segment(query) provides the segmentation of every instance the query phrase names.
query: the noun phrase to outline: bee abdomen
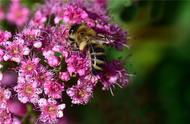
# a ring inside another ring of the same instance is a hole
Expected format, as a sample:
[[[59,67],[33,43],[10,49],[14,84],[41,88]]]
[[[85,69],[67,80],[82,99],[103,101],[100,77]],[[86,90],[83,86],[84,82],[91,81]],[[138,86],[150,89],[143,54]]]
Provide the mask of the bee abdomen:
[[[102,70],[103,72],[103,68],[105,61],[105,52],[103,47],[98,45],[96,45],[94,44],[91,48],[90,52],[91,51],[92,68],[92,73],[95,75],[101,72]]]

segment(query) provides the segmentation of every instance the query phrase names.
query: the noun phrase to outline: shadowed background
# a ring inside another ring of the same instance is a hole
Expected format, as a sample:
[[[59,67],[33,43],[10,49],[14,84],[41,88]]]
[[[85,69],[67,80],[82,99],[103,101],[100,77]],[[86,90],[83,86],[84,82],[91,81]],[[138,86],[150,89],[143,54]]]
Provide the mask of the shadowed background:
[[[97,87],[93,98],[89,104],[85,106],[67,106],[67,110],[65,111],[65,115],[69,123],[80,124],[159,124],[163,123],[172,124],[186,124],[190,121],[189,117],[190,113],[190,48],[190,24],[189,26],[190,18],[190,0],[109,0],[109,12],[115,22],[119,23],[123,28],[128,30],[128,41],[130,48],[125,50],[122,52],[117,52],[113,49],[111,49],[109,58],[119,58],[125,62],[126,67],[130,73],[134,75],[132,80],[128,87],[121,89],[117,87],[114,90],[114,96],[112,96],[110,92],[103,92],[100,87]],[[35,0],[31,1],[27,0],[22,0],[23,4],[33,9],[39,1]],[[0,22],[2,28],[13,31],[13,27],[5,22]],[[0,1],[4,6],[8,1],[0,0]]]

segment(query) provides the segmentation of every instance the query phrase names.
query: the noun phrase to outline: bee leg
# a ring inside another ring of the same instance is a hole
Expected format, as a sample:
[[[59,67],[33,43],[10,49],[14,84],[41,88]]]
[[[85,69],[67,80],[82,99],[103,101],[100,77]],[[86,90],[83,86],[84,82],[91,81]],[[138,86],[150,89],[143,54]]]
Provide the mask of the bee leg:
[[[93,68],[100,71],[103,71],[103,69],[95,64],[93,64]]]
[[[87,41],[82,41],[84,42],[81,42],[79,46],[79,50],[83,51],[84,49],[87,45]]]

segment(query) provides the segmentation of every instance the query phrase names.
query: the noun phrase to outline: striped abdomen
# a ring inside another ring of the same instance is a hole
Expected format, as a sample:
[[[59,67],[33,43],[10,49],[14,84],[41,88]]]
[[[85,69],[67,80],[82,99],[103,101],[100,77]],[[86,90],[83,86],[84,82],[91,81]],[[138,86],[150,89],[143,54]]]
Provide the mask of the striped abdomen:
[[[92,64],[92,71],[94,75],[96,75],[100,72],[103,71],[103,67],[105,62],[105,51],[103,45],[95,44],[91,44],[90,47],[90,53]]]

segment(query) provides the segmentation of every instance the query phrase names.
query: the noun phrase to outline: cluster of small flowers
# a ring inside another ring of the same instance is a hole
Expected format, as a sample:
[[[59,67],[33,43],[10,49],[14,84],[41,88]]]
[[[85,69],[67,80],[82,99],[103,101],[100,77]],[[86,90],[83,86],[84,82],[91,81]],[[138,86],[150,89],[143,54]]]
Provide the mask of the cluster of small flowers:
[[[0,6],[0,21],[1,21],[5,19],[9,22],[16,25],[17,26],[23,26],[28,21],[30,12],[29,9],[21,4],[20,0],[11,0],[11,2],[9,6],[9,8],[6,13],[3,7],[4,6]]]
[[[18,73],[18,80],[16,86],[12,89],[14,94],[16,92],[19,101],[25,104],[28,103],[32,103],[35,107],[41,111],[40,120],[45,123],[56,123],[57,119],[63,117],[63,110],[65,107],[63,96],[64,92],[71,98],[71,104],[87,104],[93,96],[93,91],[99,81],[103,86],[103,90],[109,90],[116,85],[123,87],[127,85],[129,75],[118,60],[114,60],[110,62],[105,62],[104,71],[96,75],[95,76],[92,72],[91,58],[90,60],[88,53],[78,51],[74,51],[68,39],[70,27],[74,24],[79,24],[84,23],[102,35],[106,36],[107,38],[105,42],[108,46],[112,46],[120,50],[121,49],[126,46],[126,32],[122,31],[117,25],[108,23],[110,19],[106,13],[106,4],[105,0],[95,0],[89,3],[84,0],[72,0],[68,2],[64,2],[59,0],[49,0],[35,13],[33,18],[25,28],[20,32],[13,36],[8,32],[4,31],[0,31],[0,62],[6,62],[11,61],[16,63],[17,65],[16,69]],[[2,111],[6,114],[0,115],[0,123],[5,120],[12,117],[6,108],[6,101],[11,97],[11,93],[8,89],[0,88],[0,112]],[[12,41],[8,41],[11,37]],[[76,82],[72,80],[76,78]],[[98,10],[94,9],[98,7]]]

